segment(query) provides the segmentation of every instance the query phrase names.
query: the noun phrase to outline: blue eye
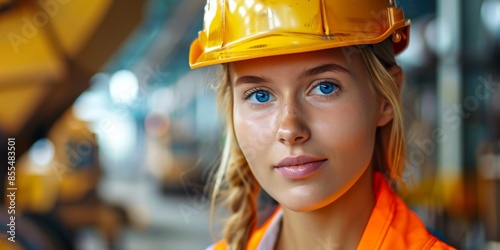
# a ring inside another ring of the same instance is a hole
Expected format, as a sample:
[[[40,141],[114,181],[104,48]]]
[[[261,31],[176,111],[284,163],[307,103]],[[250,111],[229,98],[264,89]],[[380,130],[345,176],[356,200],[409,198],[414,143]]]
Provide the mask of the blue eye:
[[[314,94],[322,95],[326,95],[330,94],[335,91],[339,89],[339,87],[332,83],[327,81],[324,81],[320,83],[312,90]]]
[[[262,90],[256,90],[248,95],[247,98],[250,102],[257,103],[264,103],[269,101],[273,99],[274,98],[268,91]]]

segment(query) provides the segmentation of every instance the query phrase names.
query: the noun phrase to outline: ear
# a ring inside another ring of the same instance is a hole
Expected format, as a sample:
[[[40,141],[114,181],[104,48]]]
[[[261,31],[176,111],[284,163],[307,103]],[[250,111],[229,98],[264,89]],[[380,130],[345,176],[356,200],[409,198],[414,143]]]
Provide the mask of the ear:
[[[383,99],[380,104],[379,111],[379,115],[377,123],[377,126],[384,126],[394,118],[394,110],[392,105],[385,99]],[[400,91],[401,91],[403,82],[403,74],[402,70],[399,66],[395,65],[393,66],[387,70],[396,84],[398,89],[398,95]]]

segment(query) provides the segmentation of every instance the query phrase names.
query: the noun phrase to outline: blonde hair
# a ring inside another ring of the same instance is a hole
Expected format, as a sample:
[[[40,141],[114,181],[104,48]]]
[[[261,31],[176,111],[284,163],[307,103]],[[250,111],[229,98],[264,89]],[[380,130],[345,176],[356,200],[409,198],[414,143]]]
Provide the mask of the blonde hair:
[[[220,70],[220,84],[216,88],[219,113],[225,116],[225,143],[221,162],[215,178],[211,204],[212,215],[216,198],[223,196],[231,214],[226,221],[222,236],[231,250],[245,249],[250,236],[255,229],[257,222],[257,197],[260,187],[255,179],[235,137],[233,122],[233,103],[232,86],[227,65],[221,65]],[[373,89],[378,96],[388,101],[393,108],[394,112],[393,120],[386,125],[377,129],[373,160],[377,170],[386,175],[390,181],[396,181],[402,184],[402,175],[406,153],[404,134],[403,117],[401,103],[401,87],[388,71],[390,67],[394,66],[398,67],[395,60],[391,41],[387,39],[383,42],[375,45],[352,47],[346,49],[353,49],[360,54],[373,85]]]

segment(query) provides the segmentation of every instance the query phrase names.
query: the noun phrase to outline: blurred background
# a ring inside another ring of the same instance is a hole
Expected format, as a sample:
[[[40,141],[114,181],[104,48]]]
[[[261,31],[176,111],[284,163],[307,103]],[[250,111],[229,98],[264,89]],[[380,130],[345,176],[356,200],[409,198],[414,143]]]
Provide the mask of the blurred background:
[[[209,227],[209,201],[204,189],[212,167],[216,165],[221,148],[221,124],[216,112],[214,93],[210,87],[214,79],[214,68],[190,70],[187,62],[189,45],[202,27],[204,0],[92,0],[0,0],[0,165],[2,202],[0,208],[0,249],[203,249],[212,243]],[[404,177],[409,189],[400,194],[432,231],[448,243],[460,249],[500,249],[500,0],[452,1],[440,0],[396,1],[412,21],[410,47],[397,58],[406,72],[407,81],[403,97],[405,108],[408,150],[407,170]],[[15,209],[15,243],[8,241],[12,213]],[[10,162],[15,166],[15,175],[9,170]],[[8,195],[15,191],[15,203]]]

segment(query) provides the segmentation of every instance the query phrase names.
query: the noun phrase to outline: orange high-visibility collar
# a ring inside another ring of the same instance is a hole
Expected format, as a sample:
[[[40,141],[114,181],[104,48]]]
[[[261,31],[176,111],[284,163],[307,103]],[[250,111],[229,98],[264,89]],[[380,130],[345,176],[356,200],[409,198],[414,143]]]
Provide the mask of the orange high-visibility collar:
[[[374,191],[376,195],[376,203],[361,239],[358,245],[358,249],[388,249],[425,250],[425,249],[436,250],[442,250],[455,249],[441,241],[429,232],[416,214],[408,208],[404,202],[392,192],[382,174],[375,172],[374,177]],[[257,230],[252,235],[247,245],[247,250],[273,250],[270,248],[264,247],[263,238],[270,238],[274,239],[273,244],[266,243],[266,245],[275,245],[275,242],[279,233],[279,228],[282,215],[281,208],[279,206],[272,216]],[[215,245],[207,249],[220,250],[226,250],[227,247],[224,241],[219,241]],[[277,235],[270,235],[272,233]]]

